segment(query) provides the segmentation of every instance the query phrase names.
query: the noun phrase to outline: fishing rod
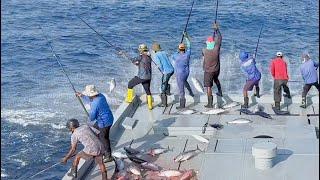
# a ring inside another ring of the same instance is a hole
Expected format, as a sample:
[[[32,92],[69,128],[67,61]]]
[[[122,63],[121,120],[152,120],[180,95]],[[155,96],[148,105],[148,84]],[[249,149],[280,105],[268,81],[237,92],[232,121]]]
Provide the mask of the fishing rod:
[[[215,19],[214,23],[216,24],[217,19],[218,5],[218,0],[216,0],[216,6]],[[216,32],[214,30],[213,37],[215,37]]]
[[[40,25],[39,28],[40,28],[42,33],[45,38],[51,49],[51,51],[56,60],[61,68],[66,77],[67,77],[68,81],[72,88],[75,94],[76,94],[77,91],[76,91],[74,86],[71,81],[63,66],[62,65],[59,60],[60,58],[61,57],[57,56],[52,45],[51,44],[46,35]],[[89,118],[89,114],[84,105],[81,99],[79,98],[81,97],[76,96],[80,103],[84,111]]]
[[[258,40],[255,51],[254,58],[256,58],[258,47],[260,39],[262,32],[263,26],[262,24],[259,35]]]
[[[80,16],[76,15],[79,19],[83,22],[91,29],[100,37],[111,46],[115,48],[116,52],[117,50],[119,54],[122,55],[129,60],[130,60],[130,57],[120,48],[114,45],[109,41],[105,38],[91,26],[83,19]],[[153,60],[151,59],[154,64],[163,75],[163,72],[161,70]]]
[[[59,163],[56,163],[50,166],[49,167],[42,170],[27,178],[29,179],[34,177],[52,168],[60,164],[61,164],[61,162],[57,162]],[[77,154],[73,154],[70,158],[75,156]]]
[[[186,24],[183,32],[186,32],[189,21],[193,7],[194,3],[194,0],[192,3],[191,9],[190,9],[188,17],[187,22]],[[184,35],[184,33],[183,33],[180,43],[184,42],[183,41]]]

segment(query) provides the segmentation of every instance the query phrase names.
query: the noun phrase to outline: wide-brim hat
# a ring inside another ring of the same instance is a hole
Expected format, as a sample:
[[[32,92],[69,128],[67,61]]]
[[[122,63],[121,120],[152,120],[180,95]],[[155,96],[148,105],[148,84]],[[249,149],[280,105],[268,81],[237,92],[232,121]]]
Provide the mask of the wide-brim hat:
[[[161,49],[160,44],[156,43],[155,42],[152,46],[152,49],[155,51],[160,51]]]
[[[99,94],[99,92],[94,85],[88,85],[84,88],[86,89],[81,93],[84,94],[86,96],[93,97],[91,96],[95,96]]]
[[[148,51],[148,48],[146,44],[140,44],[138,48],[138,49],[140,52],[147,51]]]

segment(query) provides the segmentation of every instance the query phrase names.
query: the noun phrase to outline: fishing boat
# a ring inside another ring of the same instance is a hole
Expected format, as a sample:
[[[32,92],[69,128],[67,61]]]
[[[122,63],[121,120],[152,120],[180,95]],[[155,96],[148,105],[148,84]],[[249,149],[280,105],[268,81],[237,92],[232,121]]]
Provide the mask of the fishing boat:
[[[157,147],[165,148],[169,146],[172,150],[156,156],[143,155],[143,158],[165,169],[186,170],[193,169],[196,173],[196,179],[207,180],[226,180],[235,179],[248,180],[252,179],[269,180],[281,180],[285,179],[296,180],[306,179],[311,180],[319,179],[319,95],[309,96],[307,100],[308,104],[307,109],[299,108],[301,96],[294,96],[290,99],[285,98],[281,106],[282,110],[290,112],[286,115],[277,115],[272,109],[273,99],[272,95],[262,95],[259,99],[252,95],[249,110],[253,111],[258,104],[263,107],[265,113],[271,115],[271,119],[254,114],[250,115],[239,112],[240,104],[230,107],[226,106],[233,102],[242,102],[242,97],[238,95],[225,95],[221,97],[217,97],[213,100],[222,108],[226,107],[222,113],[216,114],[204,114],[209,109],[203,108],[207,100],[204,95],[187,96],[186,109],[193,109],[193,114],[186,114],[175,109],[178,104],[178,96],[172,95],[168,97],[168,107],[158,107],[160,100],[159,95],[154,95],[154,110],[148,110],[146,102],[146,95],[135,96],[133,103],[122,102],[114,114],[115,120],[111,130],[112,151],[123,151],[123,147],[131,147],[142,152]],[[257,168],[257,162],[253,153],[256,143],[272,143],[276,146],[270,167],[265,169]],[[78,179],[101,179],[101,174],[98,166],[91,160],[85,161],[81,159],[78,169]],[[174,159],[179,153],[198,148],[202,150],[195,156],[186,161],[175,163]],[[115,168],[114,161],[106,164],[109,178],[113,175]],[[62,180],[73,179],[66,174]],[[206,142],[201,140],[200,136],[208,141]],[[131,160],[125,160],[128,164]]]

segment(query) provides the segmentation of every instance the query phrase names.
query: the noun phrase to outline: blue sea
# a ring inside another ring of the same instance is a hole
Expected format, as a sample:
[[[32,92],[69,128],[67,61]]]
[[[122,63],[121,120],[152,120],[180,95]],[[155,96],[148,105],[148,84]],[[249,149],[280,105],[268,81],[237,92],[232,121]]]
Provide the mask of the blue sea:
[[[126,50],[130,56],[136,56],[138,44],[146,43],[150,48],[153,42],[159,42],[169,55],[175,52],[184,28],[192,1],[146,0],[118,0],[98,1],[72,0],[68,1],[30,0],[26,1],[16,0],[1,0],[1,179],[25,179],[58,162],[68,151],[70,140],[70,134],[65,128],[65,121],[70,118],[77,118],[82,122],[86,122],[86,117],[72,90],[70,85],[55,59],[39,27],[41,26],[53,46],[76,89],[81,92],[86,84],[95,84],[100,91],[106,94],[108,102],[114,112],[125,97],[127,83],[137,72],[137,68],[127,60],[116,55],[116,51],[76,17],[81,17],[113,44]],[[274,57],[277,51],[282,51],[288,63],[290,78],[289,86],[293,95],[300,95],[303,83],[300,75],[301,53],[307,49],[313,59],[319,60],[319,2],[314,0],[229,0],[219,1],[218,20],[223,38],[221,53],[221,70],[220,77],[224,93],[241,93],[245,78],[239,68],[239,50],[254,52],[259,35],[260,27],[264,26],[261,37],[257,57],[257,66],[262,72],[261,90],[263,94],[272,94],[272,79],[268,69],[270,60]],[[215,1],[199,0],[195,2],[187,31],[191,38],[192,47],[191,76],[203,81],[201,50],[204,46],[207,36],[212,35],[212,24],[215,18]],[[70,162],[66,165],[58,165],[34,177],[33,179],[61,179],[70,166]],[[161,74],[154,66],[153,70],[152,89],[153,94],[159,92]],[[114,77],[117,85],[113,93],[109,92],[109,81]],[[171,81],[173,93],[178,93],[174,76]],[[142,93],[142,87],[136,86],[137,93]],[[314,89],[309,93],[316,93]]]

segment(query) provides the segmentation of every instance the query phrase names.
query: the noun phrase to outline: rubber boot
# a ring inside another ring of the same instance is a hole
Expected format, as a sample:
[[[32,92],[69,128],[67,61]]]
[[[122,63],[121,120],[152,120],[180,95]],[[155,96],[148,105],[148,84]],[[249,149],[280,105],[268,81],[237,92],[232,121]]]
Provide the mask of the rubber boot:
[[[222,94],[222,90],[220,89],[218,89],[218,93],[217,91],[216,95],[222,97],[223,95]]]
[[[102,180],[107,180],[107,172],[102,172]]]
[[[113,161],[113,159],[110,152],[105,152],[105,153],[103,160],[104,164],[105,163]]]
[[[185,98],[180,98],[180,106],[176,107],[176,109],[181,109],[185,108],[186,100]]]
[[[169,83],[165,92],[166,95],[170,96],[171,95],[170,90],[170,85]]]
[[[127,92],[127,96],[125,100],[127,103],[131,103],[133,100],[134,94],[134,90],[132,89],[128,89]]]
[[[275,109],[279,111],[280,111],[280,102],[275,102]]]
[[[214,96],[210,95],[206,97],[208,97],[208,104],[203,107],[207,108],[213,108],[213,97]]]
[[[159,107],[167,107],[168,106],[167,103],[167,95],[163,93],[161,93],[161,104],[159,104]]]
[[[302,108],[306,108],[307,107],[306,104],[306,97],[302,97],[302,102],[300,106]]]
[[[257,96],[255,97],[260,98],[260,96],[259,92],[260,88],[258,87],[254,88],[256,89],[256,93],[255,91],[254,96]]]
[[[284,94],[283,96],[288,98],[291,99],[291,95],[289,94]]]
[[[151,110],[153,109],[152,100],[152,96],[151,95],[147,95],[147,99],[148,109]]]
[[[76,166],[72,166],[71,171],[66,175],[73,177],[73,178],[77,178],[77,167]]]
[[[249,102],[249,98],[248,97],[244,97],[244,103],[242,107],[244,108],[248,108],[249,106],[248,107]]]

